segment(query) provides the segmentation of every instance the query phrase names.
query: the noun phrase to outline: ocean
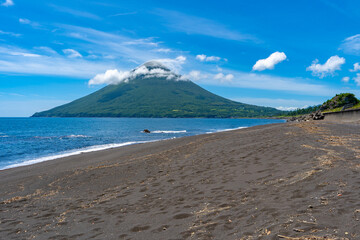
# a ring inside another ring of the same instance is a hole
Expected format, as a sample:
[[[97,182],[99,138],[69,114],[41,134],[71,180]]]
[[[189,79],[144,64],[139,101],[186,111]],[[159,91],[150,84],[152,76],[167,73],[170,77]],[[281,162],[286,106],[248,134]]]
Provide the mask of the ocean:
[[[167,118],[53,118],[0,118],[0,170],[51,160],[62,157],[83,153],[128,145],[181,137],[216,132],[267,124],[284,122],[284,120],[266,119],[199,119]],[[149,129],[151,133],[144,133],[143,129]]]

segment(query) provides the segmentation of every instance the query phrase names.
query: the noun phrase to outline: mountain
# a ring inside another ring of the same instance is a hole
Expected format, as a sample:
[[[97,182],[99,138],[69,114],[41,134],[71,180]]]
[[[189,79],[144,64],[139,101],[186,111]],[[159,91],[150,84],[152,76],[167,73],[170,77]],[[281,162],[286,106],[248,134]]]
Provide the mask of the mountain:
[[[160,63],[153,61],[144,64],[131,71],[126,73],[122,79],[116,78],[116,82],[105,87],[91,94],[64,105],[43,112],[35,113],[32,117],[168,117],[172,118],[183,117],[229,118],[234,117],[254,117],[279,115],[283,112],[273,108],[250,105],[229,100],[214,94],[202,88],[191,81],[181,76],[174,73],[169,69]]]

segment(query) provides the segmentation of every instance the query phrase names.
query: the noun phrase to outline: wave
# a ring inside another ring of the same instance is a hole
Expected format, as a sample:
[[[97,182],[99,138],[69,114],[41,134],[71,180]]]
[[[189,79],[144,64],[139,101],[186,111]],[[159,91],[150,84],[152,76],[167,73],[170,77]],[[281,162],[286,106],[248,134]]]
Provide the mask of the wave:
[[[6,137],[10,137],[4,133],[0,132],[0,137],[5,138]]]
[[[59,136],[61,137],[55,136],[35,136],[32,138],[41,139],[58,139],[56,138],[60,139],[75,138],[91,138],[91,136],[83,135],[69,135],[65,136]]]
[[[249,127],[237,127],[239,128],[225,129],[218,130],[215,132],[223,132],[237,130],[247,128]]]
[[[155,142],[153,141],[131,141],[133,142],[117,143],[111,144],[97,145],[71,151],[60,153],[56,155],[48,156],[30,160],[14,164],[9,165],[0,169],[1,170],[18,167],[23,166],[31,165],[33,164],[51,160],[77,155],[84,153],[93,152],[108,149],[120,147],[130,145],[144,143],[151,142]]]
[[[89,138],[92,136],[82,135],[70,135],[61,137],[62,138]]]
[[[217,132],[231,131],[236,130],[247,128],[249,127],[236,127],[238,128],[226,129],[218,130]]]
[[[154,130],[156,131],[151,131],[151,133],[167,133],[167,134],[171,133],[169,134],[174,133],[172,134],[181,133],[185,133],[188,131],[184,130],[175,131],[167,130]]]

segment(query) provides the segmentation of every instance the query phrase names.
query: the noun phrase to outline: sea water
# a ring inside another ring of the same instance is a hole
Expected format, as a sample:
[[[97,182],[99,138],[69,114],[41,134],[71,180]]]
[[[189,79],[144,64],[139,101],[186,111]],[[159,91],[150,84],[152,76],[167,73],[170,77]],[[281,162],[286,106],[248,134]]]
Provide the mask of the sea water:
[[[3,169],[26,165],[87,152],[100,150],[128,145],[181,137],[215,132],[266,124],[284,122],[283,120],[267,119],[213,119],[149,118],[0,118],[0,170]],[[149,129],[151,133],[144,133],[143,129]]]

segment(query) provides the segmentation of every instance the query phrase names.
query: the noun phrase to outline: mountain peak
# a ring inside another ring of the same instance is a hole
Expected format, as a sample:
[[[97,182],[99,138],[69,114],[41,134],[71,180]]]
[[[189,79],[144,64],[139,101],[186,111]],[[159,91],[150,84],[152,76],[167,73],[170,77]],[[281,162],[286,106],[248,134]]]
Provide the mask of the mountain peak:
[[[157,69],[161,69],[168,72],[171,72],[171,70],[163,64],[161,62],[154,60],[146,62],[138,67],[138,68],[142,67],[146,67],[148,70]]]
[[[186,80],[181,78],[181,75],[175,73],[170,70],[170,69],[160,62],[155,60],[150,61],[146,62],[145,63],[137,67],[129,72],[128,80],[133,80],[137,78],[141,79],[152,78],[154,77],[159,78],[164,78],[167,80],[173,80],[177,81],[182,80]]]

